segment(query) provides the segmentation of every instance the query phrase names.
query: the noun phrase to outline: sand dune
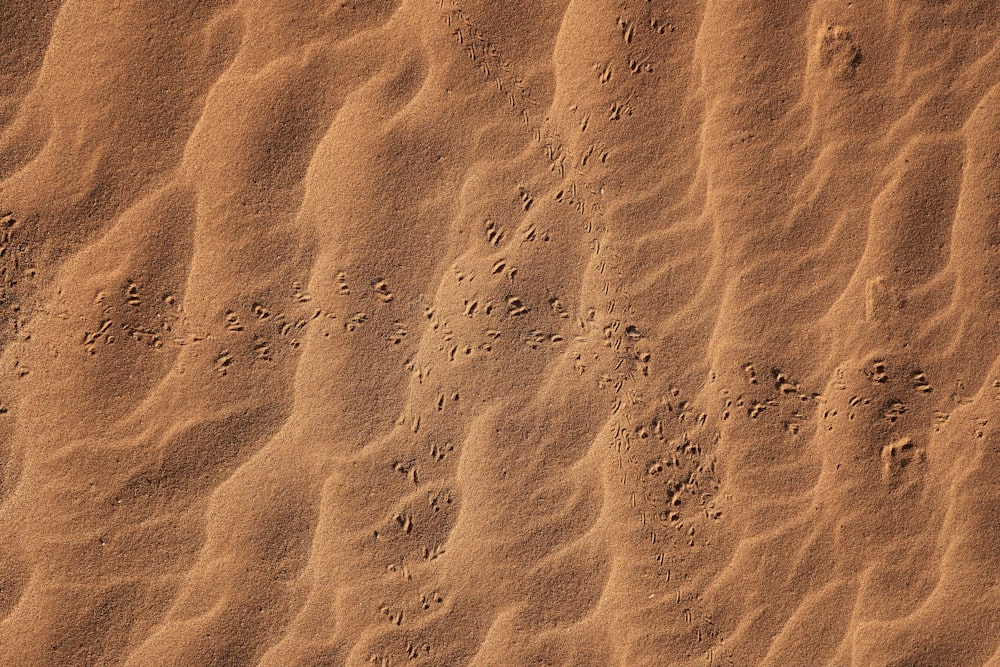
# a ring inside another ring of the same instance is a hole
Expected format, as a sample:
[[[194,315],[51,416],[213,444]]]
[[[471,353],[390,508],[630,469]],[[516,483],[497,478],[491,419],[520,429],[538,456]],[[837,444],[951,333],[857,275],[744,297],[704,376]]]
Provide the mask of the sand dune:
[[[957,667],[1000,664],[1000,4],[976,0],[623,2],[196,0],[153,2],[11,0],[0,6],[0,306],[0,664],[169,666],[546,665]]]

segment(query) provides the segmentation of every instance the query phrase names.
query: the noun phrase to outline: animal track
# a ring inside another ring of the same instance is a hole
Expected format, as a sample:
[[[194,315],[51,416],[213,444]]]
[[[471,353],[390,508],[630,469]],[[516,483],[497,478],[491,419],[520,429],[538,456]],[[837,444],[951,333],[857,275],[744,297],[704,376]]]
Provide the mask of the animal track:
[[[302,283],[298,281],[294,281],[292,284],[292,293],[293,299],[297,302],[302,303],[311,301],[312,296],[303,291],[303,287]]]
[[[508,314],[515,317],[523,315],[529,312],[530,308],[524,304],[520,298],[511,296],[507,299],[508,307]]]
[[[675,32],[676,28],[673,24],[667,23],[661,23],[659,19],[651,17],[649,25],[652,30],[659,35],[664,35],[667,31],[671,32]]]
[[[226,375],[233,361],[233,356],[230,351],[223,349],[216,358],[214,364],[214,368],[215,372],[222,376]]]
[[[355,332],[360,325],[365,323],[368,319],[367,313],[361,312],[354,312],[344,324],[344,329],[348,332]]]
[[[649,61],[641,60],[634,58],[629,58],[628,65],[630,71],[634,74],[649,73],[654,71],[653,65]]]
[[[835,78],[844,79],[852,77],[862,61],[862,54],[860,49],[856,44],[850,31],[843,27],[828,25],[825,29],[821,29],[819,37],[819,62],[821,67],[831,72]]]
[[[924,393],[929,393],[934,390],[924,373],[918,370],[911,373],[913,388],[918,391]]]
[[[907,406],[901,401],[893,399],[887,402],[882,413],[884,418],[891,423],[895,423],[907,410]]]
[[[752,419],[756,419],[766,410],[770,407],[774,407],[778,404],[776,400],[771,399],[766,401],[755,401],[747,407],[747,414]]]
[[[427,493],[428,503],[432,511],[436,513],[452,505],[454,499],[450,490],[445,489],[435,493],[429,492]]]
[[[611,104],[609,115],[609,121],[619,121],[625,116],[631,116],[633,112],[631,105],[625,103],[615,102]]]
[[[906,468],[915,462],[921,462],[923,458],[923,450],[917,447],[910,438],[903,438],[883,447],[882,454],[883,470],[882,474],[884,482],[890,482],[896,479],[902,472]]]
[[[441,13],[441,19],[450,30],[456,45],[462,48],[486,81],[491,81],[502,98],[506,100],[507,104],[523,121],[526,125],[530,123],[530,110],[539,104],[533,99],[530,88],[525,84],[524,79],[504,57],[497,45],[487,39],[475,25],[471,17],[452,0],[451,8]],[[536,129],[536,140],[540,140],[540,132]]]
[[[401,513],[394,516],[394,520],[397,525],[404,533],[409,534],[412,532],[414,524],[413,523],[412,515],[405,513]]]
[[[126,303],[131,306],[140,306],[142,302],[139,296],[138,285],[133,282],[129,282],[124,291],[126,296]]]
[[[160,334],[150,329],[126,324],[121,327],[129,337],[138,342],[146,345],[154,349],[160,349],[162,346],[162,340]]]
[[[348,295],[352,292],[347,282],[347,277],[345,272],[341,271],[336,274],[335,281],[338,295]]]
[[[606,84],[611,80],[613,71],[611,63],[608,63],[603,66],[599,63],[594,65],[594,70],[601,72],[598,77],[601,84]]]
[[[402,624],[404,617],[404,612],[400,609],[394,609],[384,604],[383,606],[379,608],[379,613],[387,617],[391,623],[398,626]]]
[[[255,302],[252,306],[252,311],[255,316],[261,321],[269,319],[271,316],[271,312],[265,307],[261,304]]]
[[[97,331],[92,333],[85,333],[83,343],[88,354],[92,355],[96,354],[96,346],[99,339],[108,337],[106,333],[112,324],[112,320],[108,319],[103,321]]]
[[[394,345],[399,345],[408,336],[408,330],[404,323],[398,320],[393,322],[393,330],[388,335],[389,341]]]
[[[454,451],[454,445],[447,443],[442,444],[434,443],[431,447],[430,453],[433,460],[439,462],[445,459],[450,453]]]
[[[484,224],[487,241],[491,246],[498,246],[502,241],[504,234],[503,230],[497,223],[492,220],[487,220]]]
[[[411,643],[413,642],[407,644],[406,649],[407,658],[410,660],[416,660],[423,656],[428,655],[431,651],[431,645],[425,642],[421,643]]]
[[[550,239],[549,232],[538,232],[537,228],[532,223],[522,234],[522,243],[527,243],[534,242],[537,238],[547,243]]]
[[[772,369],[772,374],[774,378],[774,386],[781,394],[797,393],[799,390],[799,386],[791,382],[785,374],[776,369]]]
[[[883,383],[887,382],[889,378],[886,363],[883,359],[875,359],[865,366],[864,371],[869,380],[875,383]]]
[[[386,282],[383,280],[377,280],[373,286],[373,290],[378,299],[384,303],[389,303],[393,301],[394,297],[393,293],[389,289]]]
[[[227,330],[231,332],[235,332],[244,331],[237,314],[233,311],[227,311],[225,315],[225,319]]]
[[[534,199],[526,189],[520,187],[519,194],[519,198],[521,202],[522,211],[525,212],[529,211],[534,202]]]
[[[393,464],[393,470],[409,478],[411,482],[415,485],[419,484],[416,462],[412,461],[407,462],[397,462]]]
[[[435,590],[428,593],[421,595],[420,600],[421,608],[426,611],[431,609],[433,607],[439,606],[443,604],[444,600],[443,596],[437,591]]]
[[[632,42],[634,31],[634,24],[620,16],[617,21],[623,39],[626,44],[628,44]]]

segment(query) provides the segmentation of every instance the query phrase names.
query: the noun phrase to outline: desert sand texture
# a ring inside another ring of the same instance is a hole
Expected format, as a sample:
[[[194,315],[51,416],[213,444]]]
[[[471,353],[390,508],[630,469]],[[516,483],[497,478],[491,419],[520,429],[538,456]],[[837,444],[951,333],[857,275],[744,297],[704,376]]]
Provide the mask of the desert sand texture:
[[[354,0],[5,0],[0,6],[0,345],[0,666],[238,667],[405,666],[1000,667],[1000,4],[989,0],[618,0]]]

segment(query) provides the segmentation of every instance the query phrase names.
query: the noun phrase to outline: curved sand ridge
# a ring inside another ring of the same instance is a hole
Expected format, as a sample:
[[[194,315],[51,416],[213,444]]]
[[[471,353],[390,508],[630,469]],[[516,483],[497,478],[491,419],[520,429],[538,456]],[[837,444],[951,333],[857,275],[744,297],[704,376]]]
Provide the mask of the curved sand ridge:
[[[921,666],[1000,665],[999,307],[997,174],[1000,170],[1000,11],[988,2],[467,2],[284,2],[9,2],[1,10],[0,267],[3,271],[0,396],[0,654],[9,665],[446,665]]]

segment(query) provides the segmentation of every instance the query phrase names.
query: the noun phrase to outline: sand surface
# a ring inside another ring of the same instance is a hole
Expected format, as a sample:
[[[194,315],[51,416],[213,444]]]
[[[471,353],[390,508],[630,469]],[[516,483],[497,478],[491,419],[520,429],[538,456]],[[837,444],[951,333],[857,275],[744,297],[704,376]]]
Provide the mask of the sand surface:
[[[413,666],[1000,667],[1000,4],[990,0],[592,1],[484,0],[3,0],[0,12],[0,666]]]

